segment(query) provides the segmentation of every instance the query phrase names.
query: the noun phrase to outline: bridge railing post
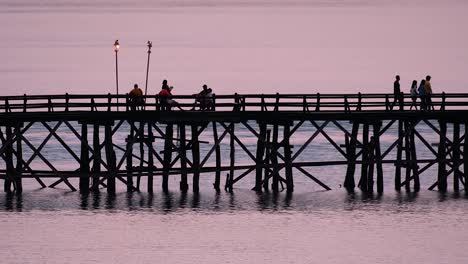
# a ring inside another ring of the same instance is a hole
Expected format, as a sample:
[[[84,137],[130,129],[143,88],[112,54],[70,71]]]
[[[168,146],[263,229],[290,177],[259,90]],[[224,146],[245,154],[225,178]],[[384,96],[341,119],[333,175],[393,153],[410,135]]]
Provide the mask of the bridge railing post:
[[[23,96],[23,112],[26,112],[27,110],[27,97],[25,93]]]
[[[111,104],[112,98],[110,93],[108,93],[108,98],[107,98],[108,100],[107,104],[108,103],[107,111],[110,112],[111,110]]]
[[[442,100],[440,108],[441,111],[445,111],[446,110],[445,106],[446,108],[446,96],[445,92],[442,92]]]
[[[68,112],[69,110],[69,95],[67,92],[65,95],[65,112]]]
[[[401,93],[397,96],[401,97],[398,99],[400,99],[399,102],[399,110],[402,111],[404,110],[404,99],[405,97],[403,92],[399,92]]]
[[[314,111],[320,111],[320,93],[317,93],[317,99],[316,110]]]
[[[279,109],[279,102],[280,100],[279,93],[276,93],[276,98],[274,110],[276,113]]]
[[[358,102],[357,106],[356,111],[361,111],[362,109],[362,96],[360,92],[358,94]]]

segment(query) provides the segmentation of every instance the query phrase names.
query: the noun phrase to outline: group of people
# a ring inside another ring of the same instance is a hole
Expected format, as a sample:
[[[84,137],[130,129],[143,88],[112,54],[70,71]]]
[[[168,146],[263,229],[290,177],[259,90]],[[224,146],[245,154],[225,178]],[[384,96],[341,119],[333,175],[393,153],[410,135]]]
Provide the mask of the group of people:
[[[193,108],[190,110],[196,110],[197,108],[201,110],[207,110],[209,111],[214,110],[213,99],[213,92],[211,88],[204,84],[201,91],[198,94],[194,94],[195,100]],[[173,86],[169,86],[167,80],[163,80],[162,87],[158,95],[160,102],[160,106],[162,110],[170,110],[174,107],[177,107],[181,110],[183,110],[178,102],[172,98],[172,94]],[[130,91],[129,95],[130,101],[131,99],[132,110],[138,110],[143,108],[144,103],[143,94],[142,90],[138,86],[138,84],[134,84],[134,88]]]
[[[421,80],[419,86],[416,80],[413,80],[410,90],[410,94],[412,101],[411,105],[410,110],[414,108],[417,109],[417,98],[420,97],[420,110],[434,110],[434,107],[432,103],[432,95],[431,76],[427,75],[426,78]],[[396,75],[394,83],[394,100],[390,107],[391,111],[397,102],[398,102],[401,107],[403,104],[403,94],[400,88],[400,76]]]

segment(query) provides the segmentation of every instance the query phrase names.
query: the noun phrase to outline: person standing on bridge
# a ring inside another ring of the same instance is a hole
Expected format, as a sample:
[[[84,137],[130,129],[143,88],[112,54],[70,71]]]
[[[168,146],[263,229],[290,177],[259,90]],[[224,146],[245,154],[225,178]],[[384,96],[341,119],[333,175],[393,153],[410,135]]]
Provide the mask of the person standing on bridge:
[[[395,76],[394,87],[394,100],[392,104],[391,105],[390,110],[393,110],[393,108],[398,101],[398,103],[401,107],[402,105],[402,96],[400,86],[399,80],[400,82],[400,76],[398,75]]]
[[[417,81],[415,80],[413,80],[410,90],[411,100],[412,98],[412,103],[410,109],[410,110],[414,107],[417,111],[417,99],[418,95],[417,88]]]
[[[134,84],[134,88],[130,91],[129,96],[131,107],[132,111],[138,110],[138,107],[143,105],[144,101],[143,97],[143,93],[141,89],[138,86],[138,84]]]
[[[426,110],[426,96],[425,83],[425,79],[421,80],[418,90],[418,92],[420,99],[420,110]]]
[[[426,78],[424,88],[425,88],[426,102],[426,106],[428,110],[435,110],[434,105],[433,107],[431,96],[432,98],[432,89],[430,81],[431,80],[431,76],[427,75]]]

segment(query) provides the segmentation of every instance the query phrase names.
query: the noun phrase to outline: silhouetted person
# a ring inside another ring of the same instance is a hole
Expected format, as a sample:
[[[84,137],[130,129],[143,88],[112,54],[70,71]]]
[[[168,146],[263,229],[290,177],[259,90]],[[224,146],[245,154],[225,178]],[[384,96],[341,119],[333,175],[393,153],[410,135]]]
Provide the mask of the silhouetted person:
[[[431,80],[431,76],[427,75],[429,76],[426,76],[425,84],[424,88],[425,87],[426,102],[426,106],[428,110],[434,110],[434,105],[433,107],[431,96],[432,98],[432,89],[430,81]]]
[[[417,111],[417,99],[418,95],[417,86],[417,81],[415,80],[413,80],[410,90],[411,100],[412,98],[412,103],[410,109],[410,110],[414,107]]]
[[[400,86],[399,80],[400,82],[400,76],[398,75],[395,76],[394,87],[394,100],[392,104],[391,105],[390,110],[393,110],[393,108],[398,101],[400,107],[401,105],[402,107],[402,96]]]
[[[192,95],[195,96],[195,105],[192,109],[193,111],[196,107],[198,103],[200,110],[204,110],[209,108],[209,104],[208,100],[211,100],[207,97],[212,97],[212,90],[208,88],[209,87],[205,84],[204,84],[201,91],[197,94]]]
[[[178,105],[178,102],[172,99],[172,94],[173,86],[167,86],[167,80],[164,86],[164,82],[163,81],[163,86],[161,90],[158,94],[161,105],[161,109],[164,110],[171,110],[173,106],[175,106],[179,108],[180,110],[184,110]]]
[[[420,110],[426,110],[426,96],[425,83],[425,79],[421,80],[418,90],[419,98],[420,96]]]
[[[134,84],[134,88],[130,91],[129,96],[131,107],[132,111],[138,110],[138,107],[143,105],[144,101],[143,98],[143,94],[142,90],[138,87],[138,84]]]

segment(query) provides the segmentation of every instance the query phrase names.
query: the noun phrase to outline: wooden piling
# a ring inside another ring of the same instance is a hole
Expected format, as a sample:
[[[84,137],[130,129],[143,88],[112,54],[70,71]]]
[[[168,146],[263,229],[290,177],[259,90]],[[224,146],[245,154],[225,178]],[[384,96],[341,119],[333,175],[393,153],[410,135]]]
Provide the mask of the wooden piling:
[[[272,189],[275,193],[279,191],[279,176],[278,159],[277,155],[278,149],[278,134],[279,132],[278,125],[274,123],[273,128],[272,142],[271,146],[272,150],[270,153],[270,158],[273,170],[272,181]]]
[[[221,190],[220,189],[221,173],[221,153],[220,144],[217,144],[215,147],[215,165],[217,169],[215,173],[215,176],[214,189],[217,191]],[[215,145],[217,141],[218,142],[219,139],[217,131],[217,122],[215,121],[212,122],[213,130],[213,134]]]
[[[128,138],[127,136],[126,145],[126,151],[127,155],[126,159],[127,179],[127,192],[132,192],[133,190],[133,145],[135,138],[134,123],[130,121],[130,132]]]
[[[380,140],[380,136],[381,122],[378,122],[373,125],[373,132],[374,140],[375,148],[374,146],[375,152],[376,169],[377,179],[377,190],[378,194],[383,193],[384,189],[383,175],[382,160],[381,153]]]
[[[418,169],[418,163],[416,147],[415,140],[415,131],[414,124],[411,124],[410,141],[410,145],[412,162],[411,167],[413,172],[414,182],[414,191],[417,192],[420,190],[420,181]]]
[[[112,131],[112,127],[110,124],[106,124],[105,127],[105,149],[107,165],[109,169],[108,168],[107,183],[107,192],[110,194],[114,194],[116,190],[116,180],[115,176],[116,170],[116,156],[113,148]]]
[[[93,128],[93,146],[94,154],[92,172],[93,172],[92,183],[92,188],[91,186],[92,191],[98,191],[99,189],[99,174],[101,170],[101,163],[100,165],[101,159],[100,139],[99,134],[99,125],[94,123]]]
[[[366,185],[367,183],[367,192],[373,192],[374,178],[374,173],[375,147],[375,141],[374,137],[371,137],[370,139],[368,149],[369,147],[368,154],[368,167],[367,180]]]
[[[254,190],[257,191],[261,191],[262,185],[263,171],[264,159],[265,151],[266,129],[266,124],[264,123],[259,123],[259,133],[257,141],[256,160],[257,165],[256,170],[256,177]]]
[[[410,186],[411,182],[410,177],[411,177],[412,162],[410,140],[410,129],[409,121],[405,120],[404,123],[404,141],[405,161],[405,189],[408,193],[410,190]]]
[[[271,148],[271,130],[267,130],[266,133],[266,141],[269,146],[269,147],[266,148],[265,155],[264,163],[265,165],[269,165],[270,164]],[[264,168],[264,172],[263,189],[267,191],[268,189],[269,191],[269,180],[271,173],[268,166]]]
[[[362,150],[362,158],[361,173],[361,177],[359,182],[359,186],[360,188],[363,192],[367,192],[368,191],[367,186],[368,176],[369,156],[369,126],[368,122],[363,124],[362,145],[363,143]]]
[[[164,192],[168,192],[169,190],[168,184],[169,176],[169,171],[171,166],[172,158],[172,150],[173,126],[172,124],[168,124],[166,125],[165,136],[164,151],[164,155],[163,162],[164,160],[163,169],[163,173],[162,188]]]
[[[447,190],[447,184],[446,165],[445,161],[446,157],[446,137],[447,125],[445,121],[441,120],[439,120],[440,130],[439,139],[438,156],[437,154],[438,164],[438,190],[441,192],[446,192]]]
[[[465,122],[464,125],[465,131],[465,135],[463,151],[464,163],[464,184],[465,194],[468,194],[468,122]]]
[[[347,190],[351,191],[354,190],[355,186],[355,182],[354,178],[356,163],[356,151],[357,139],[359,128],[359,123],[357,122],[353,122],[351,136],[348,148],[347,149],[347,166],[346,177],[344,182],[344,186]]]
[[[185,125],[183,124],[179,124],[178,128],[179,128],[180,143],[179,152],[180,158],[181,174],[180,189],[183,193],[188,191],[187,168],[187,164],[186,141],[186,132]]]
[[[137,135],[138,143],[139,143],[140,157],[139,155],[140,159],[139,170],[137,180],[137,187],[136,187],[138,191],[140,190],[141,176],[142,178],[144,163],[144,157],[145,155],[144,150],[145,140],[144,129],[145,123],[140,121],[139,123],[139,127]]]
[[[23,124],[19,123],[15,126],[15,134],[17,134],[18,135],[16,141],[16,168],[15,179],[16,193],[22,193],[23,188],[22,183],[23,163],[23,156],[22,139],[20,134],[22,125]]]
[[[454,192],[459,192],[459,182],[462,176],[461,173],[460,168],[459,168],[461,164],[460,155],[460,124],[456,122],[456,123],[453,124],[453,144],[452,148],[453,152],[453,161],[454,171],[453,173],[454,177],[453,184]]]
[[[88,145],[88,131],[87,127],[88,127],[86,123],[82,123],[81,126],[81,143],[80,152],[81,150],[80,159],[80,171],[79,188],[81,193],[88,193],[89,191],[89,186],[90,180],[89,176],[90,167],[89,162],[90,164]]]
[[[154,164],[154,159],[153,155],[154,149],[153,142],[154,144],[154,139],[151,122],[148,121],[147,126],[147,133],[148,139],[147,143],[148,151],[148,170],[147,189],[149,194],[153,193],[153,184]]]
[[[395,190],[400,192],[401,188],[401,166],[402,160],[403,140],[403,121],[399,120],[398,121],[398,135],[397,154],[395,168]]]
[[[235,130],[235,124],[233,123],[231,123],[229,127],[230,131],[231,131],[230,136],[230,169],[228,187],[229,191],[232,191],[233,189],[234,170],[235,164],[235,138],[234,134]]]
[[[292,162],[291,157],[292,147],[290,144],[290,127],[289,125],[285,125],[283,130],[284,136],[283,141],[284,139],[284,156],[286,165],[285,168],[286,180],[286,184],[287,192],[293,192],[294,188],[293,176],[292,169]]]
[[[15,175],[15,170],[13,162],[13,148],[12,143],[9,143],[5,149],[4,155],[5,153],[6,172],[6,176],[4,182],[4,190],[7,194],[12,192],[12,183],[13,183],[12,179],[14,179]],[[10,125],[7,125],[5,129],[6,129],[6,138],[7,140],[12,139],[13,135],[12,128]]]
[[[199,188],[200,164],[200,152],[199,143],[198,126],[196,125],[192,125],[191,127],[192,139],[192,152],[193,180],[192,182],[193,186],[193,190],[194,194],[199,192]]]

